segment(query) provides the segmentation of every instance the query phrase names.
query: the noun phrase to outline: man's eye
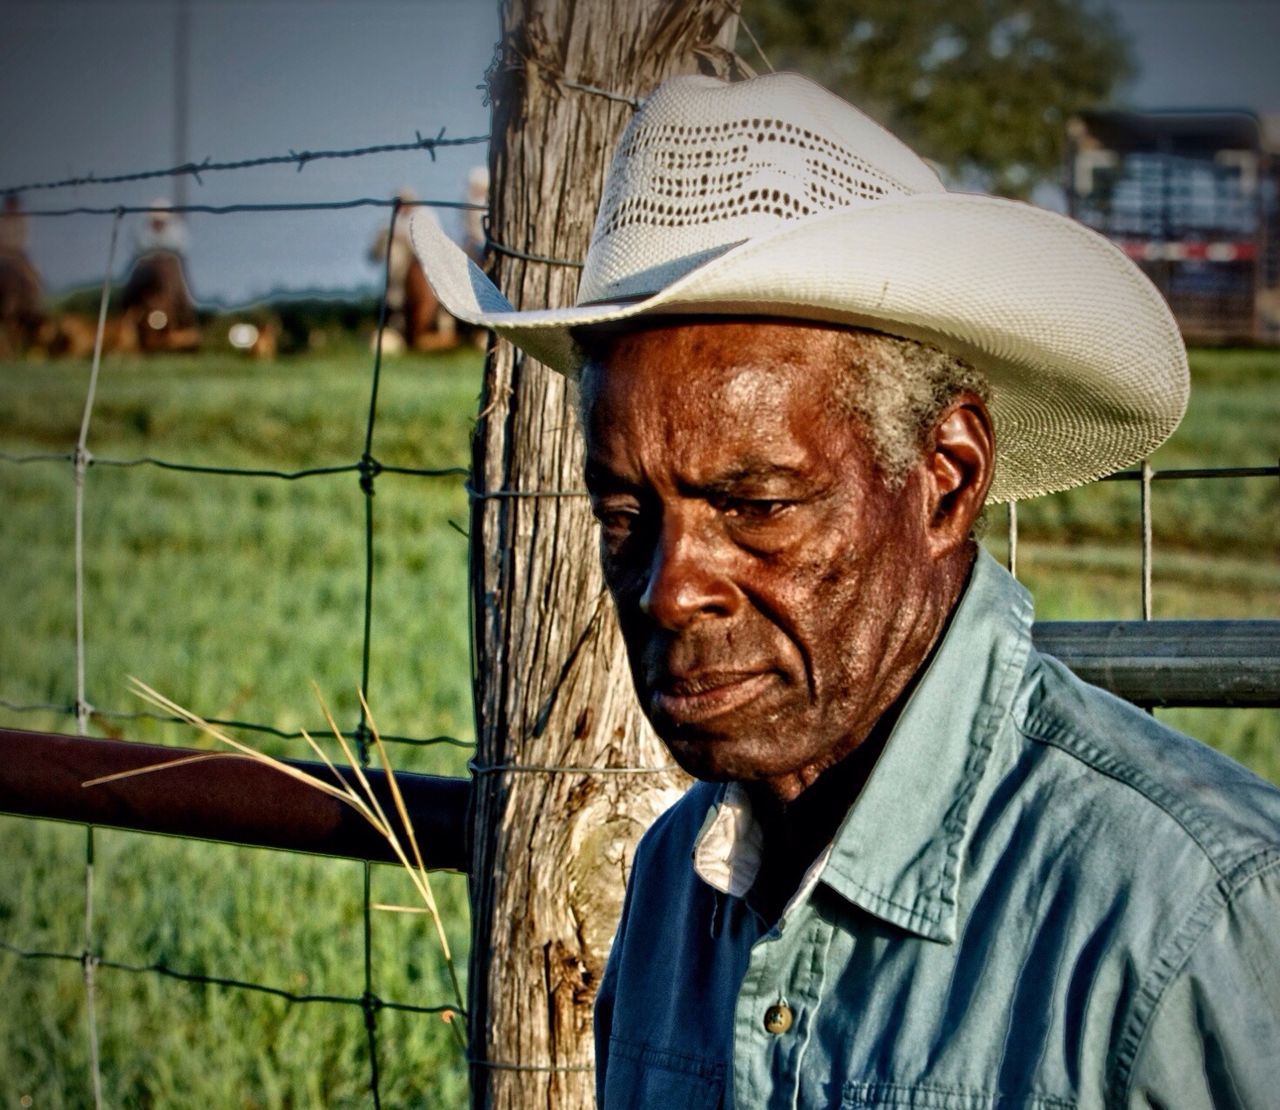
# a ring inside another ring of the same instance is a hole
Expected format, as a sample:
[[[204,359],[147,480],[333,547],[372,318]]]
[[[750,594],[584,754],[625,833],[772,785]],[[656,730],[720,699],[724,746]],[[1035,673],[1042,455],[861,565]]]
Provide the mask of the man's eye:
[[[635,528],[638,517],[636,510],[629,507],[621,507],[598,504],[593,507],[593,513],[607,535],[611,537],[622,537],[628,534]]]
[[[774,519],[788,508],[791,503],[783,500],[727,498],[716,507],[725,515],[745,523],[761,523]]]
[[[630,531],[634,523],[636,514],[624,511],[611,511],[598,516],[599,521],[606,530],[612,532],[623,532]]]

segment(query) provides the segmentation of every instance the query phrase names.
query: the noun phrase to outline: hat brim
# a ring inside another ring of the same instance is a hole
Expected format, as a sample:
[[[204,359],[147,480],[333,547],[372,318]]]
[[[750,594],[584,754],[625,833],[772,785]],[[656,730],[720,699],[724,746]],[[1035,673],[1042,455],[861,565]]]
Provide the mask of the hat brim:
[[[1176,323],[1158,291],[1116,246],[1071,219],[1024,204],[971,193],[916,194],[789,221],[772,234],[742,242],[642,300],[517,312],[469,258],[430,220],[413,219],[412,238],[428,279],[444,306],[459,319],[491,329],[555,370],[576,378],[584,359],[572,330],[651,316],[690,314],[774,316],[864,327],[932,344],[966,359],[990,377],[998,459],[989,502],[1017,500],[1082,484],[1141,460],[1173,431],[1185,410],[1188,393],[1187,357]]]

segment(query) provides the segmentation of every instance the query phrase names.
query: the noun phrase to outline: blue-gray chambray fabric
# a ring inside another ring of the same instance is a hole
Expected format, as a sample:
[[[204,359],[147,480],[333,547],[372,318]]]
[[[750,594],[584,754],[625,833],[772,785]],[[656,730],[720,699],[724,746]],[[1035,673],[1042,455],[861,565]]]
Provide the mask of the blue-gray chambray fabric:
[[[598,1094],[604,1108],[928,1107],[934,1110],[1029,1107],[1280,1107],[1280,793],[1225,758],[1077,678],[1030,645],[1031,605],[1025,590],[982,554],[949,629],[816,877],[812,873],[775,928],[767,929],[741,893],[750,886],[759,840],[741,789],[700,783],[654,824],[638,848],[621,923],[597,1002]],[[763,1015],[774,1005],[786,1005],[794,1019],[785,1033],[766,1032]]]

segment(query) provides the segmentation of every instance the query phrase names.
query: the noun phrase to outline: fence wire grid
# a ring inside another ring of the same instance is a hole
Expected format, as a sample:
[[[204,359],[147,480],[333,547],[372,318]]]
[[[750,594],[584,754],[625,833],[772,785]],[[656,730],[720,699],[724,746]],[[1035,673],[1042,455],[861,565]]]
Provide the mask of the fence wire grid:
[[[26,211],[26,215],[44,218],[89,214],[110,220],[110,236],[100,297],[92,361],[77,443],[69,451],[21,454],[0,451],[0,463],[12,465],[69,465],[74,482],[75,652],[75,696],[69,703],[20,701],[0,696],[0,706],[14,713],[55,712],[75,719],[77,734],[87,735],[91,722],[157,721],[181,724],[180,717],[149,711],[99,706],[88,698],[85,643],[86,612],[84,523],[87,477],[94,468],[156,468],[199,478],[274,479],[290,483],[343,474],[355,475],[364,506],[363,529],[364,574],[360,645],[359,690],[369,690],[373,636],[375,569],[375,509],[378,478],[391,474],[420,479],[450,479],[465,487],[470,470],[464,465],[430,468],[383,464],[374,453],[384,336],[388,323],[391,250],[397,215],[406,206],[469,209],[485,207],[465,202],[365,198],[325,202],[167,206],[164,211],[214,215],[269,211],[342,211],[365,207],[390,209],[363,438],[358,455],[349,463],[292,470],[206,465],[150,456],[119,458],[94,455],[89,446],[122,220],[127,214],[155,212],[156,206],[53,206]],[[105,1105],[98,1014],[99,972],[143,974],[189,984],[270,995],[292,1005],[325,1004],[359,1010],[366,1034],[369,1095],[375,1108],[383,1102],[380,1072],[379,1014],[387,1010],[451,1021],[465,1016],[454,999],[420,1004],[380,997],[375,984],[372,918],[376,906],[371,891],[371,863],[362,863],[360,946],[364,988],[360,996],[306,993],[236,977],[185,970],[160,961],[143,964],[107,958],[100,949],[95,926],[95,828],[85,826],[83,946],[79,952],[32,949],[0,938],[0,950],[21,960],[79,964],[84,986],[92,1102],[97,1109]],[[331,158],[354,158],[394,151],[425,150],[434,160],[436,148],[487,143],[487,136],[448,140],[443,129],[433,138],[418,137],[411,143],[374,145],[348,150],[306,151],[219,163],[210,162],[106,176],[89,175],[1,188],[0,193],[105,185],[167,177],[229,171],[292,163],[300,171],[311,162]],[[288,740],[327,733],[320,721],[310,729],[281,729],[270,723],[211,715],[208,723]],[[339,731],[354,744],[360,766],[369,767],[373,724],[362,704],[355,726]],[[415,736],[378,732],[383,742],[412,747],[448,746],[472,749],[474,744],[449,735]]]
[[[466,465],[425,468],[386,465],[378,459],[375,447],[383,343],[389,313],[390,233],[378,309],[377,340],[373,349],[363,441],[348,463],[289,470],[208,465],[146,455],[119,458],[95,455],[89,447],[121,221],[125,215],[153,209],[118,205],[74,206],[31,209],[29,215],[46,218],[90,213],[110,222],[110,238],[100,299],[93,358],[77,443],[71,450],[28,454],[0,452],[0,463],[17,467],[48,465],[69,467],[74,483],[75,541],[75,693],[72,701],[19,701],[0,689],[0,707],[15,713],[57,712],[75,720],[78,733],[87,734],[91,722],[178,721],[174,716],[94,704],[88,697],[84,628],[93,615],[85,607],[85,508],[89,475],[96,469],[161,469],[192,478],[271,479],[292,484],[343,474],[356,477],[364,507],[363,528],[364,571],[359,682],[361,691],[369,688],[375,593],[375,495],[380,477],[391,474],[432,481],[459,481],[470,497],[579,497],[583,490],[473,490]],[[187,970],[164,961],[139,963],[107,957],[98,942],[94,905],[95,829],[88,825],[84,836],[82,948],[78,951],[43,950],[0,938],[0,950],[23,961],[79,964],[83,981],[93,1105],[104,1106],[97,998],[100,972],[152,976],[178,982],[274,996],[290,1006],[324,1004],[360,1011],[366,1033],[368,1088],[374,1107],[381,1107],[379,1015],[387,1010],[437,1018],[457,1008],[451,1001],[418,1003],[383,998],[377,993],[374,970],[370,864],[362,864],[360,949],[363,968],[363,992],[359,995],[302,992],[241,978]],[[96,186],[163,177],[234,171],[260,165],[294,164],[298,170],[320,159],[360,157],[392,150],[423,150],[434,158],[437,147],[482,143],[487,137],[447,139],[442,129],[435,137],[338,151],[306,151],[217,163],[209,162],[99,177],[92,174],[1,188],[0,193]],[[1243,478],[1276,481],[1280,466],[1155,470],[1145,461],[1139,469],[1111,476],[1112,480],[1133,481],[1141,486],[1141,615],[1150,620],[1153,614],[1151,489],[1153,482]],[[390,232],[403,202],[376,198],[353,198],[326,202],[284,204],[174,205],[169,211],[225,216],[233,213],[267,211],[342,211],[363,207],[390,208]],[[287,740],[301,739],[302,729],[285,729],[257,720],[211,715],[211,723]],[[382,735],[384,741],[413,747],[472,745],[453,736]],[[371,723],[364,711],[344,735],[354,742],[360,763],[368,766]],[[1008,507],[1007,561],[1017,574],[1019,555],[1018,510],[1016,504]],[[535,262],[574,266],[581,262],[546,257],[489,240],[488,249]],[[475,773],[572,770],[568,768],[471,767]],[[413,202],[443,208],[476,207],[447,201]],[[586,87],[585,92],[619,97]]]

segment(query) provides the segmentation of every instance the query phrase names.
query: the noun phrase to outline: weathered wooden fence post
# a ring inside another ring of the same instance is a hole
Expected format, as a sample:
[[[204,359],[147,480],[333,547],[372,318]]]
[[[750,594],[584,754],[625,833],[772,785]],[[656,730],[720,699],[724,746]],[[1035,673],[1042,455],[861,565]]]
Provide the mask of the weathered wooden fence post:
[[[489,358],[472,462],[478,495],[471,514],[471,583],[475,642],[477,743],[472,884],[473,942],[469,995],[473,1104],[478,1107],[585,1107],[593,1105],[591,1006],[621,905],[625,872],[638,834],[683,786],[678,774],[657,771],[669,762],[633,704],[625,658],[598,570],[594,527],[585,498],[565,491],[581,490],[581,449],[571,393],[559,376],[500,342]],[[727,0],[612,0],[608,3],[505,0],[501,52],[489,77],[493,109],[491,241],[530,255],[582,260],[612,147],[634,109],[627,99],[644,95],[668,74],[725,69],[737,21]],[[494,247],[489,272],[518,307],[572,304],[580,271],[573,267],[523,259]]]

